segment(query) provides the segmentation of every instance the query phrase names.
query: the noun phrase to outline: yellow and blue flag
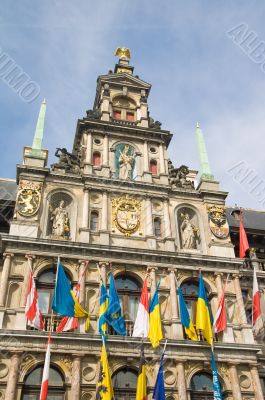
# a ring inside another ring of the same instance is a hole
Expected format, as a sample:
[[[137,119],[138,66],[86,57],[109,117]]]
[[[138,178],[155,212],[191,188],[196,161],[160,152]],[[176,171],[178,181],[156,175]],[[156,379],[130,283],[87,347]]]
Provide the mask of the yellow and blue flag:
[[[204,285],[203,276],[202,278],[202,274],[200,271],[199,289],[197,305],[196,318],[196,329],[202,331],[204,337],[208,343],[212,346],[213,344],[212,323],[212,319],[209,305]]]
[[[144,354],[144,350],[142,345],[141,352],[140,364],[139,369],[137,383],[136,396],[136,400],[147,400],[147,387],[146,368],[146,364]]]
[[[166,351],[163,351],[160,362],[159,370],[157,376],[154,391],[152,396],[152,400],[165,400],[165,393],[164,380],[163,367],[163,363],[165,352]]]
[[[107,400],[114,400],[114,395],[111,377],[108,362],[106,348],[104,340],[103,340],[100,363],[99,376],[97,386],[96,395],[96,399]]]
[[[157,348],[158,347],[160,342],[163,337],[161,321],[159,302],[158,291],[159,290],[160,282],[159,282],[157,286],[156,290],[150,304],[149,311],[150,318],[149,325],[149,331],[148,336],[150,340],[153,347],[153,348]]]
[[[192,340],[198,340],[198,339],[193,323],[191,319],[186,305],[181,287],[179,287],[178,290],[179,301],[180,315],[181,323],[184,327],[187,336]]]
[[[99,333],[105,337],[107,333],[107,326],[105,314],[108,307],[108,296],[106,288],[102,280],[101,281],[100,296],[100,300],[99,319],[99,323],[98,330],[99,328]]]
[[[88,330],[89,324],[89,315],[87,311],[80,305],[71,287],[66,275],[63,267],[61,262],[58,267],[56,283],[53,295],[52,302],[52,308],[54,312],[60,314],[64,316],[80,318],[86,317],[86,330]]]
[[[117,335],[121,335],[125,336],[126,334],[126,329],[124,319],[122,312],[119,298],[116,290],[114,278],[112,272],[110,274],[110,283],[109,294],[108,305],[107,309],[105,313],[105,319],[108,324],[113,327],[113,329],[119,334]]]
[[[223,399],[222,395],[221,386],[219,380],[218,374],[216,366],[215,359],[213,351],[212,352],[212,366],[213,384],[213,388],[214,400],[221,400]]]

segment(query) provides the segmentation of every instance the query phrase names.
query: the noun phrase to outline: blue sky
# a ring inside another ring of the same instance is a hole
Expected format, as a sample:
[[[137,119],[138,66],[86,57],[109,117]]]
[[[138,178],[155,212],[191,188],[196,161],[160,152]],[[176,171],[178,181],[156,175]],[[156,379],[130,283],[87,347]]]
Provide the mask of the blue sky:
[[[46,97],[47,107],[44,146],[49,149],[49,162],[53,163],[55,147],[72,148],[77,118],[85,117],[85,111],[93,106],[97,76],[113,68],[116,61],[114,55],[116,47],[125,46],[131,48],[132,60],[136,74],[153,85],[148,103],[152,117],[162,122],[164,128],[175,133],[168,153],[176,166],[183,164],[195,169],[199,168],[195,137],[195,124],[199,121],[205,135],[211,166],[215,176],[220,181],[222,190],[230,192],[227,203],[256,208],[265,208],[258,196],[251,192],[251,185],[239,182],[227,171],[242,161],[256,172],[258,178],[265,181],[264,166],[265,102],[265,74],[257,63],[253,62],[249,56],[227,36],[226,32],[241,23],[247,24],[250,30],[255,31],[259,41],[265,41],[264,15],[265,5],[263,1],[231,1],[188,0],[184,2],[173,0],[96,1],[45,0],[41,1],[14,0],[11,5],[10,0],[1,0],[0,47],[42,88],[39,97],[31,103],[26,103],[0,79],[0,109],[1,143],[0,176],[13,178],[16,174],[16,164],[21,162],[23,145],[31,145],[41,99]]]

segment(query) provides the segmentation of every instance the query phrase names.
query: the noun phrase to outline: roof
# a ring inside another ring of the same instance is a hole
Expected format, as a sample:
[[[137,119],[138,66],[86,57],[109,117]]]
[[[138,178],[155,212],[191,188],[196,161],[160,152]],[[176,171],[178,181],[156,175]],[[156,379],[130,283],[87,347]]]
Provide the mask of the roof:
[[[15,202],[16,198],[17,189],[17,185],[15,179],[10,179],[0,178],[0,200],[9,201]]]
[[[262,230],[265,231],[265,211],[260,211],[252,209],[242,209],[243,220],[243,224],[246,229],[258,230]],[[239,227],[239,220],[235,218],[231,215],[232,207],[228,207],[226,210],[226,213],[228,221],[230,227]]]

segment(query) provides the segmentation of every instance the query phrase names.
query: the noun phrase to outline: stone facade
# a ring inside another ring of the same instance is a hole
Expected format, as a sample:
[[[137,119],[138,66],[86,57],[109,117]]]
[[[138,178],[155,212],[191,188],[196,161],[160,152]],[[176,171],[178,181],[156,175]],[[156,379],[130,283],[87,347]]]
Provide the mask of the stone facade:
[[[52,334],[52,366],[60,372],[64,382],[64,399],[95,399],[101,343],[97,328],[100,281],[98,267],[107,285],[110,267],[115,278],[128,277],[141,286],[147,272],[151,296],[154,292],[157,282],[161,279],[159,294],[164,335],[168,340],[164,371],[167,399],[181,400],[213,398],[209,393],[193,394],[192,379],[198,373],[211,373],[209,346],[204,341],[192,342],[186,338],[180,322],[176,286],[198,281],[198,271],[202,269],[212,313],[215,314],[224,282],[228,276],[226,299],[228,314],[228,329],[216,338],[215,345],[216,360],[224,397],[231,400],[264,399],[260,378],[265,377],[264,351],[263,339],[254,337],[246,312],[246,291],[251,287],[252,271],[242,268],[242,260],[236,258],[225,220],[220,230],[209,218],[209,208],[214,206],[224,210],[227,193],[220,190],[219,183],[213,180],[201,180],[195,190],[194,181],[197,172],[189,170],[183,175],[168,161],[167,150],[172,134],[149,116],[148,97],[151,86],[134,75],[128,60],[120,59],[113,72],[98,77],[94,109],[87,112],[87,117],[78,120],[72,154],[60,149],[58,162],[50,168],[46,167],[47,153],[43,150],[42,156],[31,156],[29,148],[24,155],[24,164],[17,167],[17,178],[19,185],[14,215],[9,232],[1,235],[3,256],[1,268],[0,295],[0,399],[14,400],[25,398],[25,381],[34,368],[43,365],[48,333],[29,329],[24,313],[30,267],[33,271],[39,292],[49,291],[49,285],[45,286],[40,278],[44,272],[55,267],[59,256],[71,281],[77,283],[84,270],[86,261],[89,262],[81,288],[80,301],[90,313],[91,321],[88,334],[81,322],[77,331],[70,333]],[[110,334],[108,338],[109,365],[113,376],[123,370],[138,371],[141,339],[131,337],[133,316],[128,314],[126,324],[128,336],[124,337]],[[153,390],[161,352],[153,350],[146,338],[145,355],[149,362],[147,371],[149,399]],[[117,399],[132,399],[135,395],[132,388],[117,388]],[[48,305],[48,312],[44,314],[45,328],[54,330],[57,320],[51,325]],[[260,285],[265,287],[265,275],[256,260]]]

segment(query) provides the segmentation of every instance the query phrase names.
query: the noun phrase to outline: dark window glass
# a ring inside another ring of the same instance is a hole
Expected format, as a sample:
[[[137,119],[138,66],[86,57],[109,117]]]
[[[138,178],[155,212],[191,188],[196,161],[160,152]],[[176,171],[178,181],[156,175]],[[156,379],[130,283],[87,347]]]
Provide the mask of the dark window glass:
[[[161,237],[161,222],[160,218],[156,217],[154,220],[154,233],[156,237]]]
[[[39,399],[41,383],[42,379],[43,371],[43,366],[39,366],[27,375],[23,386],[22,395],[22,400],[37,400]],[[49,373],[49,386],[48,399],[53,400],[63,400],[65,395],[64,381],[62,376],[55,368],[51,366]]]
[[[93,165],[96,166],[100,166],[101,164],[101,154],[98,152],[94,152],[93,155]]]
[[[93,231],[98,231],[98,218],[99,220],[98,212],[96,211],[92,211],[90,217],[90,229]]]

